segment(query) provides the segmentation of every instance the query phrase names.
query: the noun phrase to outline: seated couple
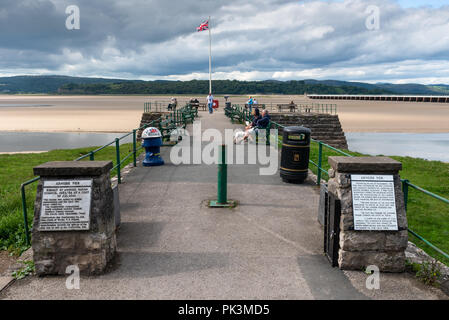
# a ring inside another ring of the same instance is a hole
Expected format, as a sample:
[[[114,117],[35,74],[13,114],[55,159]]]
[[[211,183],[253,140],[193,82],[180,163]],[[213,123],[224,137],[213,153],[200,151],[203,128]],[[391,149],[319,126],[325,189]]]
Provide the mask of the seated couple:
[[[253,140],[255,135],[258,131],[260,129],[267,129],[270,122],[270,117],[267,110],[263,110],[261,116],[258,108],[254,108],[254,116],[253,120],[250,124],[245,127],[245,132],[237,132],[235,137],[234,139],[234,143],[238,143],[242,141],[247,141],[249,137],[252,141]]]

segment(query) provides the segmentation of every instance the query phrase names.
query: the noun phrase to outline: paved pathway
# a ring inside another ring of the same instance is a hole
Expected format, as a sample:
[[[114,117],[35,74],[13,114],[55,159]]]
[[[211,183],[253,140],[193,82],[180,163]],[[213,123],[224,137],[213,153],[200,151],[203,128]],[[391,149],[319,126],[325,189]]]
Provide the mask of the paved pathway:
[[[80,290],[66,290],[64,277],[30,277],[16,283],[0,294],[0,298],[13,299],[247,299],[358,299],[377,298],[390,299],[443,298],[441,294],[418,284],[410,275],[381,275],[381,290],[369,291],[365,288],[366,275],[361,272],[344,272],[331,267],[322,253],[322,229],[316,220],[319,196],[316,187],[309,181],[302,185],[284,184],[277,173],[271,176],[259,176],[259,165],[228,165],[228,198],[238,200],[239,204],[235,209],[210,209],[205,206],[204,200],[216,198],[217,165],[174,165],[169,162],[170,148],[164,148],[162,154],[166,162],[165,167],[143,168],[140,164],[125,177],[120,189],[122,223],[118,236],[118,259],[113,269],[105,275],[94,277],[82,277]],[[203,130],[209,128],[225,129],[238,127],[230,123],[223,113],[218,112],[211,115],[202,112],[201,122]]]

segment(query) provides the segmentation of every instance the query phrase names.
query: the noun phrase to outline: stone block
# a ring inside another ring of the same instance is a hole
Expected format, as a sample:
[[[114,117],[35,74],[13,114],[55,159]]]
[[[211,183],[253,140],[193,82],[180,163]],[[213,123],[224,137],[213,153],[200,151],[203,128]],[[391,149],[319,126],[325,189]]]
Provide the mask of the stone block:
[[[332,168],[340,173],[382,173],[386,174],[391,173],[395,173],[399,172],[402,168],[402,163],[392,159],[388,157],[354,157],[336,156],[332,156],[327,159]]]
[[[347,270],[365,270],[367,266],[374,265],[378,267],[381,272],[404,272],[405,268],[405,254],[403,251],[397,252],[388,252],[366,251],[362,251],[358,252],[341,250],[340,248],[339,255],[339,259],[338,261],[340,269]]]
[[[366,231],[350,231],[349,230],[340,232],[340,249],[347,251],[375,251],[385,247],[385,243],[386,235],[384,232]]]
[[[408,243],[408,231],[406,230],[400,230],[402,231],[394,232],[389,232],[385,233],[385,237],[386,236],[384,249],[388,251],[401,251],[406,250]]]
[[[34,174],[38,176],[52,177],[75,176],[99,176],[109,172],[112,169],[113,165],[111,161],[57,161],[53,162],[48,162],[33,168]]]

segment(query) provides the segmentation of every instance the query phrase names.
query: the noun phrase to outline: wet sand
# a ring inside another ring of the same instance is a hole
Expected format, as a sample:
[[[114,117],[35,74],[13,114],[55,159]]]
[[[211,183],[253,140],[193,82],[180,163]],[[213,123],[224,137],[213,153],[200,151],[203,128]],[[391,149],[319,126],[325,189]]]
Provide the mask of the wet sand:
[[[165,107],[168,103],[171,96],[78,96],[0,95],[0,131],[59,132],[127,132],[135,128],[139,125],[143,109],[144,102],[161,102]],[[345,132],[393,132],[416,133],[434,133],[449,132],[449,104],[402,102],[362,101],[323,100],[309,100],[303,96],[279,95],[266,96],[257,95],[259,103],[263,103],[269,106],[292,101],[296,103],[314,103],[337,104],[338,113]],[[232,103],[245,103],[249,96],[231,96]],[[181,106],[192,97],[189,96],[177,96],[178,102]],[[224,96],[218,96],[220,103],[220,110],[224,105]],[[204,103],[206,97],[194,96]]]

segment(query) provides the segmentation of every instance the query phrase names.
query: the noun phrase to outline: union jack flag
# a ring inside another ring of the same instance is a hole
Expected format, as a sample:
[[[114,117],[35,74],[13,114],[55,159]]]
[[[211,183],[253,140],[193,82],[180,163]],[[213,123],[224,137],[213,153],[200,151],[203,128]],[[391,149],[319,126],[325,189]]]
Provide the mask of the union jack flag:
[[[198,28],[197,26],[197,30],[198,32],[202,31],[210,29],[209,28],[209,24],[208,26],[209,21],[208,20],[202,23],[201,24]]]

